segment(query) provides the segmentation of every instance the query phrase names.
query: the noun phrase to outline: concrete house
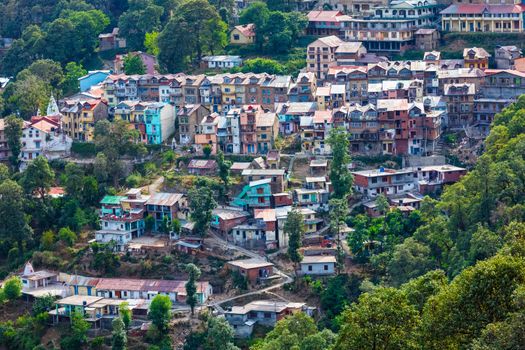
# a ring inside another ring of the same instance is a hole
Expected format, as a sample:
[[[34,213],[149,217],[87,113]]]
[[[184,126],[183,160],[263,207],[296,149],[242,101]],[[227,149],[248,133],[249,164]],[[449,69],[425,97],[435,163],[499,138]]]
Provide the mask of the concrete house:
[[[302,261],[300,263],[300,272],[304,275],[320,275],[318,276],[327,275],[331,275],[335,274],[335,270],[336,258],[333,256],[304,256]]]
[[[273,327],[281,319],[296,312],[304,312],[312,317],[313,309],[308,307],[303,303],[298,303],[267,300],[255,300],[243,306],[234,306],[225,312],[225,317],[228,322],[233,328],[235,332],[235,336],[239,338],[246,338],[251,336],[255,324],[258,324],[269,327]]]
[[[236,271],[246,278],[250,284],[254,284],[260,281],[268,278],[273,275],[273,270],[274,264],[263,260],[255,259],[246,259],[244,260],[240,260],[230,261],[226,263],[227,268],[232,271]]]
[[[266,179],[271,179],[270,183],[271,187],[273,193],[279,193],[284,192],[287,187],[287,180],[286,173],[284,169],[247,169],[242,172],[243,181],[248,182],[256,181]]]
[[[71,147],[73,140],[62,131],[60,122],[56,120],[60,118],[35,117],[31,123],[23,127],[21,140],[22,146],[20,156],[21,164],[20,166],[21,170],[25,169],[30,161],[39,156],[43,156],[49,160],[57,159],[69,156]]]
[[[169,225],[174,218],[185,220],[189,212],[187,198],[185,195],[178,193],[166,193],[160,192],[152,195],[145,203],[147,214],[152,216],[155,220],[153,230],[158,231],[164,221],[164,217],[166,217]]]
[[[241,66],[243,61],[240,56],[222,55],[216,56],[206,56],[202,58],[202,64],[203,68],[214,69],[228,69]]]
[[[239,45],[244,45],[253,44],[255,41],[255,25],[252,23],[248,24],[240,25],[234,27],[230,34],[230,44]]]

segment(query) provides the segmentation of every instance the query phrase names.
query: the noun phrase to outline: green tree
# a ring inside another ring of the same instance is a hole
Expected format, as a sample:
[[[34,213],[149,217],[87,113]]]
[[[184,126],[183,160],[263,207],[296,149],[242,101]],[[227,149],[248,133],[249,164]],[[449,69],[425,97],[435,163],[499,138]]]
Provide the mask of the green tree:
[[[243,62],[243,66],[241,67],[241,71],[245,73],[253,72],[254,73],[283,74],[285,69],[282,64],[277,61],[272,59],[256,57],[258,58],[248,59]]]
[[[395,246],[391,258],[386,267],[388,277],[392,284],[397,286],[423,274],[435,267],[434,263],[430,254],[431,252],[429,247],[419,242],[412,238],[407,238],[403,243]]]
[[[390,205],[387,198],[384,194],[381,194],[377,196],[375,200],[376,207],[378,212],[386,216],[387,212],[388,208],[389,210]]]
[[[48,294],[37,298],[33,301],[32,310],[32,314],[36,316],[49,311],[54,307],[56,299],[56,297],[50,294]]]
[[[478,225],[477,230],[473,233],[470,241],[469,256],[469,260],[473,263],[479,260],[483,260],[488,258],[494,256],[497,252],[502,246],[503,242],[500,236],[494,233],[487,228],[480,225]]]
[[[401,286],[401,290],[405,292],[411,305],[415,305],[419,312],[421,312],[428,299],[437,294],[443,289],[448,286],[448,280],[445,274],[442,270],[434,270],[411,280]]]
[[[270,16],[270,11],[265,3],[260,1],[257,1],[252,3],[249,7],[241,12],[239,20],[241,24],[246,24],[253,23],[255,26],[255,42],[257,47],[259,51],[262,51],[265,40],[265,30],[268,20]]]
[[[77,239],[76,235],[72,230],[67,227],[64,227],[59,230],[58,234],[58,238],[62,241],[68,246],[73,246]]]
[[[197,295],[197,287],[196,283],[201,274],[200,268],[191,263],[186,266],[186,271],[188,274],[188,280],[185,286],[186,292],[186,303],[190,306],[192,315],[194,314],[194,308],[198,302]]]
[[[124,302],[120,304],[119,309],[120,316],[124,325],[124,330],[128,330],[131,324],[132,319],[132,315],[131,311],[129,307],[129,303],[125,302]]]
[[[14,170],[18,170],[19,161],[19,157],[21,150],[22,145],[20,140],[22,136],[23,120],[13,115],[10,115],[5,120],[5,131],[4,131],[7,144],[10,150],[11,154],[9,158],[11,165]]]
[[[340,274],[344,269],[344,261],[345,253],[343,249],[340,234],[341,236],[341,229],[346,226],[346,221],[348,214],[348,202],[346,198],[340,199],[333,198],[329,201],[330,211],[330,227],[332,234],[334,234],[336,238],[337,250],[336,254],[337,264],[337,273]]]
[[[83,314],[80,312],[73,312],[70,317],[71,317],[71,327],[69,332],[67,336],[61,340],[61,348],[68,349],[81,349],[87,342],[87,332],[90,328],[90,324],[85,320]]]
[[[157,295],[151,302],[149,311],[148,316],[152,323],[156,328],[161,335],[167,334],[169,322],[171,318],[171,309],[172,305],[171,301],[169,297],[164,295]]]
[[[225,318],[213,317],[209,317],[207,324],[206,341],[205,339],[204,349],[207,350],[221,349],[228,350],[241,350],[236,346],[234,344],[234,331],[232,327]]]
[[[63,95],[65,96],[69,96],[78,92],[80,88],[78,79],[84,76],[88,73],[81,64],[74,62],[68,62],[65,67],[65,76],[61,86]]]
[[[79,199],[82,195],[82,188],[84,173],[82,169],[77,165],[73,163],[68,162],[65,167],[65,188],[68,195]]]
[[[24,198],[22,188],[15,182],[11,180],[5,180],[0,185],[0,198],[3,198],[0,202],[0,217],[5,218],[10,218],[7,220],[0,220],[0,236],[8,240],[12,240],[16,242],[18,247],[18,252],[22,258],[24,251],[24,242],[32,238],[33,232],[27,221],[27,218],[24,211]]]
[[[27,69],[23,71],[18,74],[17,79],[18,79],[24,76],[24,74],[32,74],[51,86],[54,89],[58,89],[62,82],[64,78],[64,74],[60,63],[54,61],[49,59],[41,59],[33,62]]]
[[[55,236],[53,231],[49,230],[43,232],[41,239],[41,249],[50,251],[53,250],[54,245],[55,241]]]
[[[265,336],[264,341],[257,343],[249,348],[252,350],[263,350],[286,349],[323,350],[330,349],[335,339],[335,335],[330,331],[326,329],[321,332],[319,332],[313,319],[301,312],[297,312],[277,322],[276,326]]]
[[[127,337],[123,320],[119,317],[116,317],[112,322],[112,329],[113,327],[112,336],[112,350],[123,350],[127,349]]]
[[[146,52],[157,57],[159,54],[158,38],[160,33],[158,31],[154,31],[154,32],[147,33],[145,34],[144,47],[146,48]]]
[[[420,323],[419,315],[414,306],[409,304],[407,297],[404,293],[393,288],[385,288],[381,287],[370,293],[364,293],[359,297],[359,301],[344,312],[341,319],[343,325],[338,335],[334,350],[347,349],[418,349],[416,331]]]
[[[10,178],[9,170],[8,166],[2,163],[0,163],[0,182],[1,182]]]
[[[219,171],[219,177],[223,183],[224,191],[224,193],[227,193],[229,187],[230,181],[230,174],[231,162],[227,160],[225,160],[224,155],[222,151],[218,151],[216,156],[216,160],[218,165]]]
[[[502,322],[512,312],[516,311],[513,296],[519,286],[525,282],[525,261],[521,258],[498,255],[487,260],[479,262],[475,265],[464,270],[452,281],[450,285],[428,300],[423,311],[423,327],[424,341],[423,348],[428,349],[451,349],[466,348],[471,341],[480,336],[484,328],[490,323]]]
[[[22,176],[21,183],[27,194],[35,194],[43,200],[45,199],[50,188],[54,182],[55,174],[49,165],[47,158],[43,156],[39,156],[29,163]]]
[[[331,195],[335,198],[346,198],[352,191],[353,177],[348,168],[351,160],[349,154],[349,137],[347,131],[341,128],[335,128],[330,131],[330,135],[327,141],[331,148],[333,158],[331,163],[329,176],[333,186],[334,191]]]
[[[2,292],[5,298],[8,300],[12,301],[21,297],[22,295],[22,280],[17,276],[13,276],[5,281],[3,285]]]
[[[209,145],[205,145],[202,150],[203,150],[203,155],[204,153],[205,158],[209,159],[212,152],[212,147]]]
[[[144,50],[144,42],[146,33],[154,32],[160,29],[161,25],[161,17],[164,11],[163,7],[156,5],[152,0],[130,0],[128,10],[119,17],[119,26],[121,35],[126,38],[128,47],[132,50]]]
[[[16,113],[26,120],[35,115],[39,109],[43,110],[47,105],[50,94],[50,86],[40,78],[28,72],[21,72],[17,77],[16,81],[12,85],[9,96],[7,98],[8,107],[11,111]]]
[[[302,260],[302,256],[299,251],[302,244],[302,238],[305,232],[304,220],[302,215],[297,209],[293,209],[288,213],[286,221],[283,229],[285,234],[288,238],[288,247],[287,252],[288,256],[294,265],[294,271],[297,271],[298,265]]]
[[[190,201],[189,206],[191,211],[189,216],[194,223],[194,232],[203,237],[207,234],[212,218],[212,212],[218,204],[213,197],[213,193],[211,189],[207,187],[200,187],[189,190],[188,197]]]
[[[146,68],[140,56],[136,55],[129,54],[125,56],[123,63],[123,67],[125,74],[130,75],[141,75],[146,73]]]

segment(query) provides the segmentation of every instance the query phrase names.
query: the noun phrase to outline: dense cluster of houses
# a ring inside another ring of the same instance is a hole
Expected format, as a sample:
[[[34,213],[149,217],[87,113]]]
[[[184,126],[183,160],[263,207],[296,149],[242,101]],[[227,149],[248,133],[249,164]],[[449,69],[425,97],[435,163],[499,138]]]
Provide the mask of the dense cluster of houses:
[[[185,280],[165,280],[122,278],[101,278],[89,277],[45,270],[35,270],[31,263],[27,263],[20,276],[22,283],[22,293],[28,298],[38,298],[48,295],[58,298],[54,309],[49,312],[54,324],[70,319],[72,312],[79,312],[84,315],[86,320],[95,328],[107,327],[111,325],[111,320],[119,315],[119,309],[123,302],[127,303],[134,317],[146,319],[150,302],[156,295],[167,295],[174,304],[184,304],[186,299]],[[196,293],[198,304],[205,304],[213,293],[212,286],[206,281],[201,281],[196,283],[197,289]]]
[[[330,149],[325,141],[331,128],[342,127],[349,131],[352,152],[361,154],[430,155],[435,153],[443,130],[471,130],[471,134],[485,136],[495,115],[525,91],[525,62],[519,49],[513,46],[498,47],[493,55],[498,69],[488,69],[491,55],[481,48],[466,48],[462,59],[442,59],[439,51],[426,51],[423,60],[392,61],[368,52],[362,42],[344,42],[335,35],[316,39],[307,48],[307,69],[296,77],[246,73],[207,75],[170,74],[166,75],[151,74],[130,76],[95,70],[79,80],[84,91],[53,104],[46,117],[35,117],[25,137],[31,134],[34,140],[24,140],[26,149],[22,156],[23,162],[45,153],[51,160],[56,154],[67,155],[71,141],[93,141],[95,122],[109,118],[128,121],[139,133],[141,142],[148,144],[174,143],[192,147],[199,153],[209,146],[214,154],[219,150],[229,154],[263,155],[274,149],[275,141],[279,136],[295,135],[300,137],[303,152],[316,155],[330,155]],[[0,137],[0,158],[8,158],[7,143]],[[4,128],[0,124],[0,136]]]

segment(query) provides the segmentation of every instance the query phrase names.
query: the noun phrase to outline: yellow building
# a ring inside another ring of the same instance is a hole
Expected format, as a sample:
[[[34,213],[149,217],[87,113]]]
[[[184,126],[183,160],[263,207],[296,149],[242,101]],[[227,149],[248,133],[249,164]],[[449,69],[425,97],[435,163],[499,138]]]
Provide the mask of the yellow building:
[[[73,275],[61,272],[59,273],[58,280],[68,287],[69,287],[69,295],[96,296],[96,286],[99,280],[98,278],[94,278],[77,275]]]
[[[453,4],[441,11],[442,19],[442,27],[445,32],[494,32],[517,33],[523,32],[523,10],[521,6],[512,4],[508,5],[469,4],[468,4]]]
[[[231,31],[230,36],[230,44],[242,45],[253,44],[255,41],[255,24],[245,24],[243,25],[235,26],[233,30]]]
[[[65,101],[65,106],[60,110],[63,116],[63,127],[68,136],[75,140],[89,142],[93,141],[94,135],[94,127],[96,122],[100,120],[107,119],[108,115],[108,107],[106,102],[101,100],[87,100],[83,101],[77,100],[72,101]]]

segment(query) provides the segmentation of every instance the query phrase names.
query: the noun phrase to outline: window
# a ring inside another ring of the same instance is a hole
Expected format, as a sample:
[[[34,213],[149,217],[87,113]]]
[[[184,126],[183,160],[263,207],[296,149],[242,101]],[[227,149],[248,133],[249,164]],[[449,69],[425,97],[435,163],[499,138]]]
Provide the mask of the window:
[[[239,40],[240,38],[241,37],[237,34],[234,34],[233,38],[234,36],[234,40]]]
[[[324,270],[327,271],[328,271],[328,265],[324,265]]]
[[[308,265],[308,271],[312,271],[313,270],[312,265]]]

